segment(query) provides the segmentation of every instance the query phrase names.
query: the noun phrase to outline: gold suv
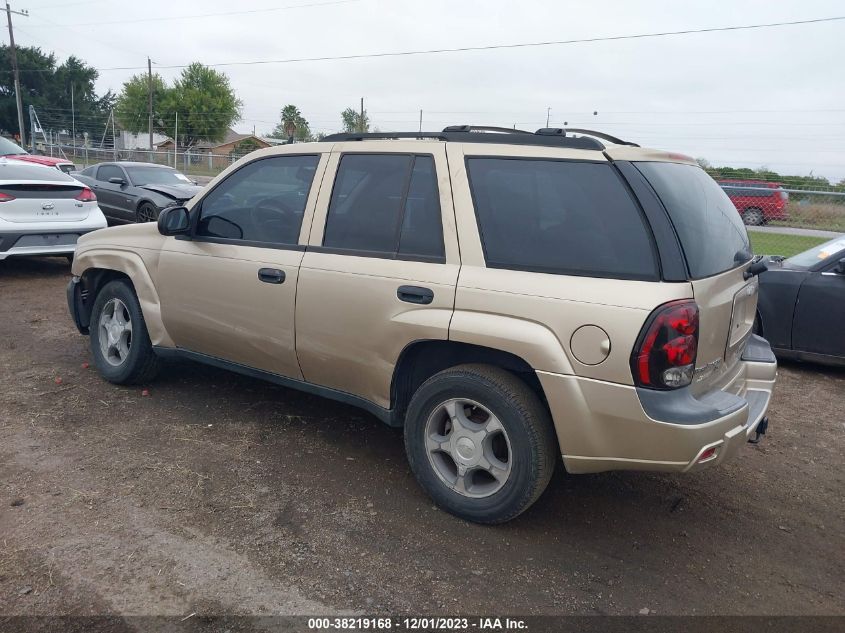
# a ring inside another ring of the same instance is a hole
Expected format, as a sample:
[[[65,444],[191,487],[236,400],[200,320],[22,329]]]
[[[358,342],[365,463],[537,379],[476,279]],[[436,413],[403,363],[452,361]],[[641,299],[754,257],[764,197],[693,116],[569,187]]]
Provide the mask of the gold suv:
[[[155,224],[112,227],[79,238],[68,295],[70,309],[79,331],[89,335],[93,359],[105,379],[118,384],[149,382],[163,358],[189,358],[360,406],[390,425],[403,428],[408,461],[421,484],[441,508],[482,524],[508,521],[529,507],[547,486],[559,456],[571,474],[627,469],[687,472],[722,462],[768,424],[765,415],[775,381],[776,363],[766,340],[752,334],[761,264],[752,258],[745,227],[725,193],[690,157],[642,148],[595,131],[551,129],[529,132],[457,126],[435,133],[333,135],[322,142],[270,148],[250,153],[217,177],[185,207],[165,208]]]

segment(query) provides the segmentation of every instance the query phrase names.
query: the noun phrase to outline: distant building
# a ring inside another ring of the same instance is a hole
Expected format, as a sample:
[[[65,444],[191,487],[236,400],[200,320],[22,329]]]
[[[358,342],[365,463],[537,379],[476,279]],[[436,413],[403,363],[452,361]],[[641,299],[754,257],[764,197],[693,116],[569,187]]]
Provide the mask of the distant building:
[[[270,139],[251,134],[238,133],[229,128],[223,140],[218,142],[202,140],[191,147],[187,148],[187,152],[192,155],[192,160],[197,161],[208,155],[209,167],[223,168],[239,157],[235,151],[241,143],[247,140],[252,140],[259,149],[286,142],[281,139]],[[156,149],[163,151],[173,151],[174,145],[173,139],[165,137],[161,142],[156,145]],[[179,148],[180,153],[186,148]]]
[[[135,134],[121,129],[117,136],[117,148],[120,150],[146,150],[150,149],[149,142],[149,136],[148,132],[139,133]],[[153,147],[156,148],[169,138],[165,135],[154,132],[153,137]]]

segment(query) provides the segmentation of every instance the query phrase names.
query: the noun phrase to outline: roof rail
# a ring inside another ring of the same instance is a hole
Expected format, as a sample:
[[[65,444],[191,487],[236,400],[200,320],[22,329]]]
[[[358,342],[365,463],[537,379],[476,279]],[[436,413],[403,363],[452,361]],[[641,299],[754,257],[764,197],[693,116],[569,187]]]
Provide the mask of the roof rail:
[[[444,141],[450,140],[445,133],[437,132],[363,132],[361,133],[337,133],[325,136],[322,140],[328,142],[358,141],[369,140],[417,139],[434,139]]]
[[[587,129],[573,128],[566,128],[566,132],[576,133],[602,139],[615,144],[632,146],[635,147],[641,147],[637,144],[632,142],[622,140],[616,137],[600,132]],[[539,129],[537,133],[540,133]]]
[[[556,147],[601,151],[605,149],[604,145],[593,137],[574,137],[550,132],[536,133],[506,128],[471,126],[449,126],[441,132],[387,132],[365,133],[337,133],[324,137],[323,141],[334,142],[363,141],[367,140],[430,139],[451,142],[474,143],[491,143]],[[488,131],[504,133],[483,133]]]
[[[491,126],[455,125],[444,127],[443,132],[495,132],[513,134],[532,134],[528,131],[514,128],[510,128]]]

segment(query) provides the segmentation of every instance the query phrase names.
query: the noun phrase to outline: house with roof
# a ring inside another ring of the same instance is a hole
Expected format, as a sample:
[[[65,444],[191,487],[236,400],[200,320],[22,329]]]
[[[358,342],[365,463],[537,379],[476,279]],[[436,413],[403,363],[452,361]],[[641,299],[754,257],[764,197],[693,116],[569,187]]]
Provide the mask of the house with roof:
[[[286,142],[282,139],[270,139],[247,133],[239,133],[229,128],[222,141],[212,141],[202,140],[185,150],[199,161],[207,157],[209,168],[224,168],[249,151],[268,147]],[[166,140],[156,145],[156,149],[163,151],[173,151],[174,145],[173,139],[167,138]],[[239,149],[243,143],[250,149],[243,151]],[[180,153],[185,148],[180,148]]]

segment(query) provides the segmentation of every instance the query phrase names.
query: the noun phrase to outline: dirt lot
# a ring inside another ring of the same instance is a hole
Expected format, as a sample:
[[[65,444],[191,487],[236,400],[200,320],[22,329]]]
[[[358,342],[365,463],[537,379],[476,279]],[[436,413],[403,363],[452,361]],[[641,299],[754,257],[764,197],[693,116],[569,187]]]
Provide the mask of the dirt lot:
[[[845,614],[845,480],[845,372],[797,365],[783,366],[771,411],[772,426],[764,443],[719,469],[688,476],[634,473],[569,476],[559,472],[541,501],[516,521],[494,529],[468,524],[434,508],[416,484],[405,462],[400,434],[357,409],[195,364],[171,365],[149,389],[112,387],[88,367],[88,340],[73,329],[63,296],[70,269],[64,260],[46,258],[0,262],[0,614],[56,614],[325,613],[339,611],[446,614],[637,614],[643,607],[660,614]]]

